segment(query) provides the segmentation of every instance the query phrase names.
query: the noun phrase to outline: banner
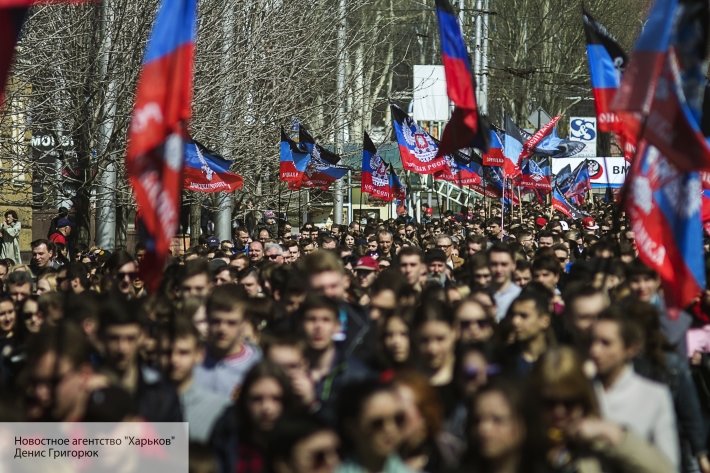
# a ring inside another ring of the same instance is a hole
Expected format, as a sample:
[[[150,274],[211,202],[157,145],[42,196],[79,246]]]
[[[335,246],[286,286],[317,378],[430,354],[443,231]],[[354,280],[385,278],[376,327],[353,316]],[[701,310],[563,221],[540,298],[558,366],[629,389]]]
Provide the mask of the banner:
[[[617,188],[623,186],[631,164],[622,157],[595,157],[587,159],[587,164],[589,168],[589,172],[592,188],[604,188],[608,187]],[[580,163],[584,161],[584,158],[572,157],[574,158],[564,158],[552,160],[552,170],[553,174],[558,174],[566,165],[570,165],[572,169],[576,168]]]

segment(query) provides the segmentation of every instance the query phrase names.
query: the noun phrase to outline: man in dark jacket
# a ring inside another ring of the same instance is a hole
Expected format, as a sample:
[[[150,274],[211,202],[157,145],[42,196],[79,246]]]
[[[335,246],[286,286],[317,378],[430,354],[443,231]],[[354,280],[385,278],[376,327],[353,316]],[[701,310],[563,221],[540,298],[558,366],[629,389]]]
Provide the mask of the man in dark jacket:
[[[140,361],[139,350],[143,329],[140,316],[141,312],[139,304],[116,299],[107,302],[102,309],[100,315],[100,337],[105,347],[106,367],[117,375],[120,385],[132,395],[137,405],[139,414],[149,422],[181,422],[183,418],[178,394],[174,386],[164,379],[160,372]]]

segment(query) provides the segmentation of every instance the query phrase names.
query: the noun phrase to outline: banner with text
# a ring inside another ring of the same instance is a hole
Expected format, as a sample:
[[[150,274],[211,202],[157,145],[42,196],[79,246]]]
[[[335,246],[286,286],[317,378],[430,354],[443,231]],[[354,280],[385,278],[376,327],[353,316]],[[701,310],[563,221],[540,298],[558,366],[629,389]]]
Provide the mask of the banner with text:
[[[591,158],[587,158],[587,164],[589,168],[589,174],[593,188],[603,188],[610,187],[617,188],[623,186],[630,164],[622,157],[595,157]],[[573,169],[581,162],[586,158],[575,157],[569,158],[552,159],[552,171],[555,175],[561,171],[567,164]]]

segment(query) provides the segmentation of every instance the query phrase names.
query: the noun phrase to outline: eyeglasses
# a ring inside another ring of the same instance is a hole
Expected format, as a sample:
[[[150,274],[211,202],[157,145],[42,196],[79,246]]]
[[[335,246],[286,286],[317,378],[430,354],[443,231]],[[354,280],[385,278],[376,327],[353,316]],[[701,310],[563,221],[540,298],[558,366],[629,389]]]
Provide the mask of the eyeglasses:
[[[136,270],[136,272],[118,272],[117,275],[120,280],[128,278],[128,279],[133,280],[137,279],[137,278],[139,274]]]
[[[30,318],[37,315],[40,312],[36,311],[24,311],[21,313],[24,318]]]
[[[452,246],[451,244],[447,245],[443,245],[443,244],[441,245],[436,245],[436,248],[442,249],[446,249]]]
[[[374,433],[382,431],[385,427],[388,422],[393,422],[398,429],[403,428],[406,418],[404,412],[398,412],[393,415],[389,416],[382,416],[376,417],[372,419],[367,422],[368,430]]]
[[[466,329],[474,325],[481,329],[487,328],[492,326],[492,321],[486,318],[482,319],[464,319],[459,321],[461,328]]]
[[[502,371],[499,365],[495,364],[490,364],[485,367],[485,370],[481,370],[478,366],[463,366],[463,374],[466,379],[471,380],[478,378],[479,374],[484,371],[488,377],[499,375]]]
[[[563,406],[568,411],[583,403],[579,398],[559,398],[549,397],[543,399],[543,403],[546,408],[551,409],[559,406]]]
[[[275,260],[283,256],[278,254],[277,254],[274,254],[270,255],[266,255],[268,259]]]

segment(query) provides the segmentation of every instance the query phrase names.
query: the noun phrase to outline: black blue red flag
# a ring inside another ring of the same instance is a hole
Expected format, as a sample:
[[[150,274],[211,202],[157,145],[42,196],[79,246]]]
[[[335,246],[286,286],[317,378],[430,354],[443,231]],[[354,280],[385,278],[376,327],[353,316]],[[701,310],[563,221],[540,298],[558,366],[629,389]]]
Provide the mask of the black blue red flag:
[[[572,204],[562,193],[556,186],[552,192],[552,205],[554,209],[558,211],[564,215],[568,218],[575,219],[581,219],[586,215]]]
[[[396,105],[391,104],[393,125],[399,148],[403,169],[421,174],[432,174],[444,170],[447,164],[443,156],[438,155],[439,146],[438,142],[417,124],[409,115]]]
[[[542,156],[534,156],[524,160],[521,169],[520,182],[520,186],[524,188],[548,191],[552,190],[552,175],[550,162],[549,158]]]
[[[197,141],[190,140],[185,143],[184,180],[183,188],[191,191],[208,193],[221,192],[232,192],[243,187],[243,177],[230,171],[232,162],[207,148]]]
[[[567,164],[558,172],[554,179],[553,186],[559,189],[563,195],[570,188],[573,177],[572,170],[570,164]]]
[[[580,204],[584,202],[584,197],[591,188],[591,183],[588,164],[586,159],[578,165],[572,173],[572,177],[569,188],[563,194],[572,202],[576,204]]]
[[[299,142],[309,154],[309,158],[306,165],[300,182],[292,182],[289,188],[296,189],[303,187],[310,188],[318,188],[325,190],[334,182],[346,175],[349,169],[338,165],[341,159],[338,155],[318,144],[305,127],[301,126],[299,130]]]
[[[571,157],[581,152],[585,147],[584,143],[563,138],[560,138],[557,133],[557,127],[554,127],[551,133],[540,142],[535,149],[535,154],[540,154],[548,156],[553,159]]]
[[[483,155],[483,165],[488,166],[504,166],[506,159],[503,148],[503,144],[497,131],[491,127],[489,134],[489,146],[487,151]]]
[[[282,127],[281,130],[280,153],[279,168],[280,180],[289,183],[300,183],[307,165],[310,158],[310,153],[306,150],[304,145],[296,142],[290,138]]]
[[[620,133],[620,120],[617,114],[611,111],[611,103],[620,85],[622,72],[628,61],[626,54],[604,25],[595,20],[588,12],[583,11],[583,22],[587,44],[586,48],[597,117],[598,131]]]
[[[161,280],[164,263],[170,251],[171,240],[178,228],[180,200],[187,122],[191,116],[194,52],[196,36],[197,0],[162,0],[148,43],[138,81],[135,104],[129,132],[128,149],[126,160],[126,169],[134,191],[143,228],[145,228],[147,253],[141,268],[146,286],[155,291]]]
[[[703,252],[701,211],[702,207],[702,184],[699,170],[708,168],[710,161],[707,142],[700,127],[701,103],[705,83],[703,75],[707,54],[708,2],[680,2],[676,0],[656,1],[636,45],[612,106],[624,119],[628,116],[637,121],[638,151],[625,184],[625,204],[632,228],[636,234],[640,259],[660,275],[667,305],[674,309],[686,307],[705,287],[705,270],[702,258],[696,257]]]
[[[523,142],[523,147],[518,159],[518,166],[521,166],[521,161],[533,155],[538,145],[547,137],[552,133],[558,121],[561,119],[561,115],[556,116],[549,122],[543,126],[528,139]]]
[[[475,83],[471,71],[470,61],[457,16],[448,0],[436,0],[436,11],[439,27],[442,61],[445,72],[448,98],[454,103],[455,108],[451,118],[444,130],[439,149],[439,155],[451,153],[461,149],[475,147],[483,151],[487,149],[487,128],[480,118],[475,95]]]
[[[391,201],[393,197],[389,168],[377,151],[377,149],[366,131],[364,134],[362,164],[361,187],[362,192],[368,193],[375,198],[386,201]]]

